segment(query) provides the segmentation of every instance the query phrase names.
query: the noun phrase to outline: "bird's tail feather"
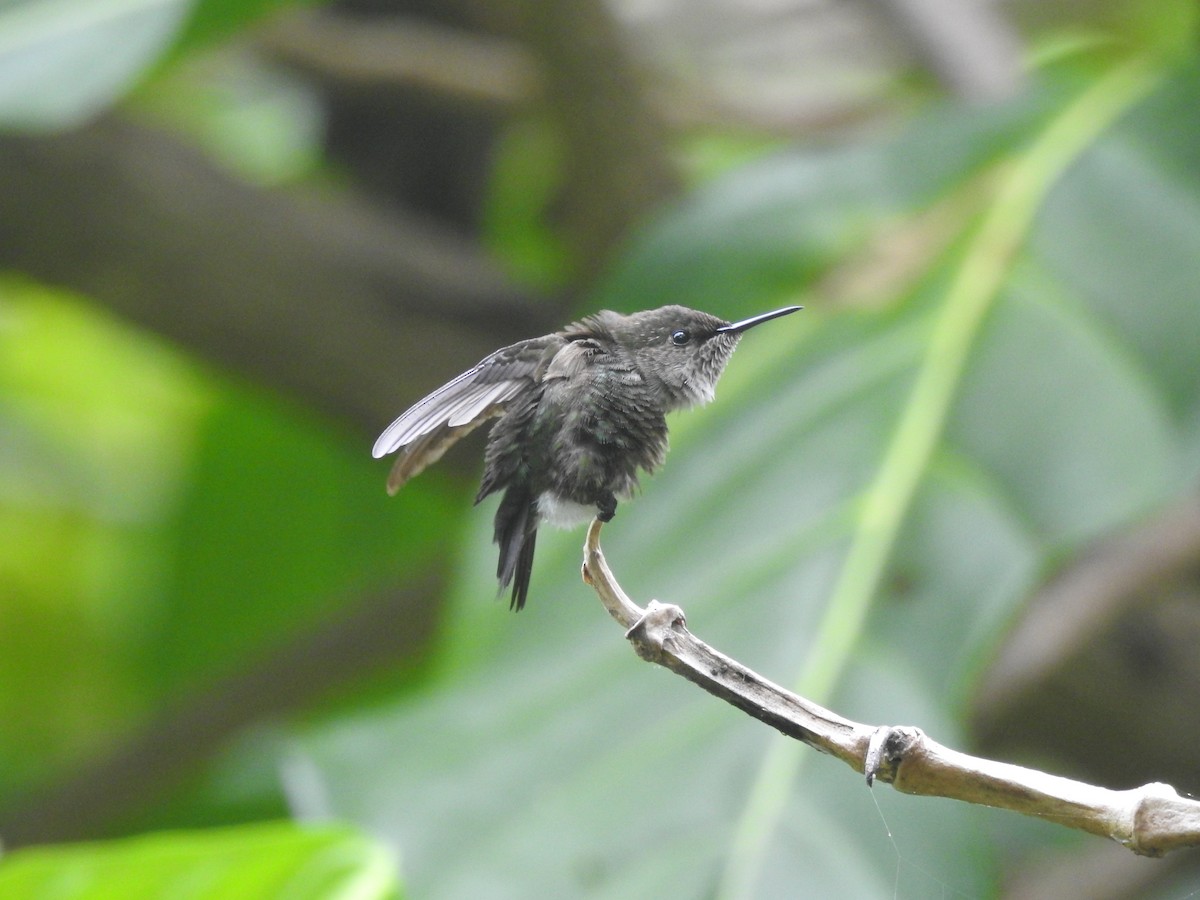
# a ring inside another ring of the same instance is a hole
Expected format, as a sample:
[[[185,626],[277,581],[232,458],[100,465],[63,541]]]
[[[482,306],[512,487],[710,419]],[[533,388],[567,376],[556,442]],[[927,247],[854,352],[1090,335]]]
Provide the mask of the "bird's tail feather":
[[[500,550],[497,572],[501,591],[512,584],[510,608],[519,612],[524,606],[527,598],[536,541],[538,520],[536,508],[531,498],[524,492],[517,492],[510,489],[505,494],[496,513],[494,539]]]

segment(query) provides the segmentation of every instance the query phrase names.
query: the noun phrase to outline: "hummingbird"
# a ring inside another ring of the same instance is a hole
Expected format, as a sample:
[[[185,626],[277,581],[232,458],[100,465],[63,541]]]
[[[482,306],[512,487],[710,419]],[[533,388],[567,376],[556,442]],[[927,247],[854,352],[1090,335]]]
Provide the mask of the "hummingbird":
[[[802,308],[790,306],[732,323],[684,306],[670,305],[629,315],[603,310],[551,334],[524,340],[498,350],[412,406],[389,425],[372,446],[375,459],[398,451],[386,485],[390,496],[441,456],[451,445],[485,422],[497,418],[486,443],[484,475],[474,503],[503,490],[494,520],[494,541],[500,548],[497,572],[501,593],[511,585],[510,609],[522,610],[527,600],[538,527],[544,522],[564,527],[581,524],[594,516],[606,522],[613,518],[619,500],[628,500],[638,486],[639,472],[652,473],[663,463],[668,446],[667,412],[711,402],[720,377],[744,331]]]

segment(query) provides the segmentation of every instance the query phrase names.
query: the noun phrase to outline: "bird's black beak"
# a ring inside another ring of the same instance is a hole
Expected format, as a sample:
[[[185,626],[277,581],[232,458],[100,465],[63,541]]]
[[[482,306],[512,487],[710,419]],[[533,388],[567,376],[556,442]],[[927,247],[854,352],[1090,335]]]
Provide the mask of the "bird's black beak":
[[[740,333],[762,323],[804,309],[800,306],[789,306],[770,312],[751,317],[742,321],[723,326],[716,329],[716,333]]]

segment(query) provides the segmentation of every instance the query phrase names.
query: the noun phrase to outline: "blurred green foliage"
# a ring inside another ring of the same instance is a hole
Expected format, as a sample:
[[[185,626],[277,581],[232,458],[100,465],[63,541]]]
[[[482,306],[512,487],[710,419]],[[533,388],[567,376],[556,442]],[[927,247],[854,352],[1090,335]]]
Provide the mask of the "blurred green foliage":
[[[243,900],[250,897],[271,897],[295,900],[397,900],[400,896],[394,877],[394,863],[385,849],[347,828],[307,828],[288,823],[242,826],[221,831],[165,833],[93,845],[82,844],[66,849],[33,849],[17,854],[0,867],[0,899],[17,900],[52,897],[56,900],[125,900],[136,897],[186,897],[195,900]]]
[[[230,809],[291,809],[350,823],[386,842],[418,896],[795,896],[915,896],[994,893],[1014,845],[1072,843],[1062,830],[983,809],[862,790],[848,771],[803,754],[685,684],[636,663],[578,580],[579,534],[543,536],[528,612],[510,617],[495,603],[488,517],[437,471],[422,476],[389,505],[361,437],[113,320],[87,301],[8,273],[0,281],[0,799],[101,752],[161,708],[330,616],[354,590],[422,572],[453,536],[466,531],[446,620],[418,683],[407,668],[385,676],[387,691],[342,697],[313,722],[250,735],[147,822],[187,828],[230,819]],[[733,166],[640,233],[586,306],[632,309],[679,301],[734,317],[798,299],[807,311],[745,340],[711,408],[676,418],[671,463],[604,533],[607,553],[630,594],[682,603],[700,635],[774,680],[809,687],[844,714],[869,722],[914,722],[953,744],[973,681],[1033,586],[1054,562],[1195,486],[1200,447],[1200,302],[1200,74],[1193,60],[1130,64],[1112,46],[1041,69],[1028,95],[1000,109],[933,108],[891,140],[743,158],[752,140],[728,143]],[[186,104],[175,123],[214,142],[262,182],[291,177],[313,166],[311,112],[292,95],[269,106],[267,152],[243,138],[261,117],[225,115],[265,96],[218,92],[207,114],[186,77],[159,66],[240,28],[277,4],[130,2],[83,30],[90,55],[102,47],[121,60],[87,86],[43,51],[80,30],[76,9],[44,0],[0,10],[0,119],[8,128],[62,126],[116,102],[141,77],[141,113]],[[168,896],[179,883],[211,883],[207,897],[386,897],[398,892],[386,852],[358,831],[277,825],[184,833],[21,853],[0,861],[0,897]],[[554,178],[553,151],[533,126],[512,131],[486,210],[492,246],[530,280],[553,286],[567,269],[562,248],[539,223]],[[978,303],[978,319],[956,330],[944,324],[960,302]],[[1005,191],[1028,191],[1029,218],[1004,210]],[[945,405],[921,406],[926,378],[943,388]],[[877,533],[863,510],[884,510],[894,528]],[[131,19],[139,40],[111,40]],[[18,73],[46,88],[16,91]],[[996,262],[993,282],[972,273]]]
[[[180,486],[188,476],[201,422],[214,401],[213,391],[193,364],[155,340],[135,333],[73,298],[8,278],[0,284],[0,313],[4,320],[0,351],[0,379],[5,439],[0,484],[2,602],[0,708],[5,726],[0,732],[0,790],[45,774],[146,710],[151,700],[135,663],[148,637],[148,601],[160,592],[169,538],[161,523],[171,520]]]
[[[1075,93],[1050,88],[973,125],[937,112],[894,141],[826,154],[782,153],[729,174],[649,230],[599,293],[596,305],[647,305],[685,298],[707,308],[761,309],[786,298],[810,303],[803,315],[746,338],[708,411],[682,414],[674,425],[671,463],[605,531],[606,555],[632,596],[682,603],[696,633],[744,663],[863,722],[913,721],[952,743],[964,738],[953,715],[1018,607],[1053,562],[1107,530],[1138,518],[1194,485],[1200,438],[1200,369],[1189,363],[1200,331],[1200,167],[1189,166],[1200,132],[1200,79],[1195,68],[1165,74],[1135,64],[1082,79],[1071,69]],[[458,595],[443,677],[435,689],[380,713],[313,729],[304,745],[325,778],[320,807],[383,830],[409,851],[409,887],[422,896],[473,896],[486,872],[504,884],[490,895],[705,896],[716,881],[729,896],[790,896],[799,883],[814,896],[988,895],[1006,862],[999,848],[1028,840],[1069,843],[1071,837],[1011,815],[875,792],[891,834],[868,798],[848,788],[847,772],[735,715],[692,687],[632,667],[628,650],[597,626],[588,591],[577,583],[578,535],[546,536],[523,620],[503,622],[477,600],[490,589],[483,517],[471,545],[480,552]],[[970,209],[931,246],[912,245],[919,264],[881,295],[858,296],[856,307],[830,310],[800,294],[801,286],[847,253],[877,264],[882,228],[924,230],[923,213],[957,210],[965,191]],[[879,538],[880,516],[896,515],[903,529],[883,534],[885,569],[873,572],[857,549]],[[930,414],[920,385],[932,369],[951,405]],[[887,473],[896,455],[916,480],[909,498]],[[955,304],[975,304],[978,321],[965,328]],[[913,421],[927,454],[905,449]],[[435,831],[411,809],[439,810]],[[937,156],[939,169],[911,165]]]

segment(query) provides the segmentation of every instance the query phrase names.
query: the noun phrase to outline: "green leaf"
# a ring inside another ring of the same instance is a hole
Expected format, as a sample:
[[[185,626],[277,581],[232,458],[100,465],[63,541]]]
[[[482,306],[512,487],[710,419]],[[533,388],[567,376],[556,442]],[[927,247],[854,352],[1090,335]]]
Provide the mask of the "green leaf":
[[[779,157],[758,163],[698,194],[638,244],[596,303],[627,308],[684,300],[731,317],[763,308],[855,258],[869,262],[883,220],[921,263],[871,307],[833,308],[815,293],[804,312],[751,333],[729,367],[712,408],[678,417],[669,464],[604,532],[605,554],[632,597],[681,603],[696,634],[753,668],[863,722],[919,725],[950,745],[966,743],[957,716],[982,665],[1025,598],[1053,563],[1195,487],[1200,400],[1194,354],[1200,311],[1193,292],[1200,251],[1200,167],[1191,164],[1200,138],[1200,80],[1191,69],[1169,79],[1139,63],[1057,81],[1013,108],[955,118],[942,111],[899,140],[837,155]],[[422,896],[795,896],[917,896],[994,893],[1001,865],[996,834],[1059,840],[1066,832],[1007,813],[865,788],[856,774],[768,731],[683,681],[637,662],[578,577],[580,535],[543,535],[527,611],[511,617],[495,602],[487,519],[477,517],[433,692],[308,733],[300,744],[322,778],[313,794],[293,792],[299,809],[325,809],[388,834],[404,852],[412,890]]]
[[[358,441],[269,396],[234,390],[222,395],[202,422],[191,468],[168,534],[172,544],[159,602],[148,613],[145,664],[160,691],[201,680],[286,640],[289,635],[308,628],[354,596],[358,579],[384,578],[397,571],[421,574],[433,557],[435,536],[450,529],[458,512],[445,501],[445,483],[436,477],[422,483],[411,498],[410,519],[397,517],[380,486],[380,471]],[[405,524],[416,519],[430,528],[405,535]]]
[[[317,5],[321,0],[194,0],[194,10],[180,34],[175,51],[188,50],[215,42],[227,37],[269,15],[290,7]]]
[[[18,0],[0,6],[0,127],[39,128],[69,127],[104,109],[117,98],[170,46],[192,7],[191,0],[90,0],[84,4],[73,0]]]
[[[113,105],[160,63],[229,36],[269,14],[289,6],[314,5],[314,0],[75,0],[10,0],[0,4],[0,129],[56,129],[76,126]]]
[[[221,379],[165,343],[67,294],[11,277],[0,279],[0,717],[0,795],[13,795],[72,767],[145,721],[150,711],[249,663],[378,586],[394,583],[400,573],[417,577],[437,563],[438,545],[468,510],[441,471],[406,490],[406,508],[400,516],[382,489],[383,472],[365,440],[263,392]],[[394,670],[377,676],[393,687],[414,674],[398,662]]]
[[[169,516],[197,427],[211,399],[210,386],[193,366],[162,344],[60,292],[10,278],[0,280],[0,418],[0,581],[4,584],[0,615],[0,793],[70,761],[143,710],[147,693],[158,690],[150,680],[140,681],[131,670],[130,657],[145,635],[144,626],[158,597],[164,541],[163,520]]]
[[[109,842],[22,850],[0,859],[0,900],[106,900],[144,900],[187,897],[191,900],[268,900],[313,898],[318,900],[367,900],[399,897],[393,859],[384,848],[351,829],[336,827],[309,828],[290,824],[269,824],[218,830],[168,833]]]

